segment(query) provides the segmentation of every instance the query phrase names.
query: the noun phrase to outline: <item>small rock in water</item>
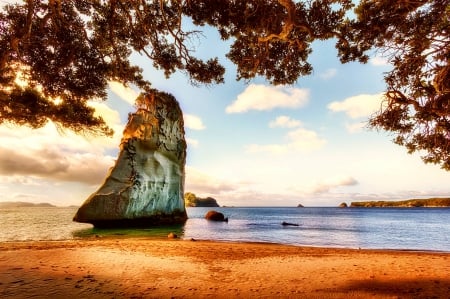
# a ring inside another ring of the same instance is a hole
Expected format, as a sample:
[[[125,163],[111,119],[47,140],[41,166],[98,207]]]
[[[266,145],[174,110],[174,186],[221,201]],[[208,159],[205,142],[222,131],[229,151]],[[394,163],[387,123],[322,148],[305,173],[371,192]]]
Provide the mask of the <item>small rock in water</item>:
[[[286,222],[283,221],[282,224],[284,226],[300,226],[298,224]]]
[[[343,202],[339,205],[339,208],[347,208],[348,207],[347,203]]]
[[[212,210],[210,211],[208,211],[205,216],[205,219],[213,221],[221,221],[228,222],[228,218],[225,218],[224,214],[223,213]]]

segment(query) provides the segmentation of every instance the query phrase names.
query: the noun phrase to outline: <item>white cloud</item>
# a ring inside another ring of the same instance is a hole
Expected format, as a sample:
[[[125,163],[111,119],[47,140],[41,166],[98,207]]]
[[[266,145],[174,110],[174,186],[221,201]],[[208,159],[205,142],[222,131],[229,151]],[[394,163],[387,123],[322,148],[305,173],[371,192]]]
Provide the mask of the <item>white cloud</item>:
[[[18,180],[23,181],[28,177],[45,179],[49,179],[55,181],[62,181],[79,182],[87,184],[97,184],[101,182],[105,175],[108,168],[113,165],[113,157],[103,154],[104,150],[85,140],[83,141],[82,137],[76,138],[60,135],[54,129],[52,134],[46,134],[51,131],[48,127],[38,130],[33,130],[25,128],[20,128],[21,135],[11,136],[2,139],[3,145],[0,149],[0,176],[15,177],[23,178]]]
[[[311,193],[317,194],[320,193],[327,193],[331,191],[331,189],[333,189],[344,186],[354,186],[359,184],[357,180],[350,176],[341,176],[343,177],[338,177],[328,178],[318,183],[312,188]]]
[[[240,94],[238,95],[236,100],[226,108],[226,113],[242,113],[251,110],[255,110],[262,111],[271,110],[275,108],[298,108],[303,106],[309,101],[309,90],[289,87],[275,86],[270,86],[251,84]]]
[[[190,146],[194,147],[194,148],[198,147],[199,143],[199,141],[195,139],[189,138],[186,137],[185,139],[187,144]]]
[[[337,101],[333,102],[328,105],[328,109],[334,112],[344,112],[350,117],[354,119],[364,117],[368,117],[380,109],[381,105],[384,96],[382,93],[370,95],[368,94],[363,94],[351,97],[348,98],[342,101]]]
[[[17,176],[19,181],[29,180],[29,177],[48,179],[55,181],[79,182],[91,185],[98,184],[104,179],[107,169],[113,165],[113,157],[107,156],[99,156],[87,153],[79,154],[71,154],[66,156],[62,156],[63,152],[61,149],[57,149],[49,151],[43,150],[20,152],[4,148],[0,148],[0,176]]]
[[[78,182],[91,185],[100,183],[104,179],[107,169],[114,164],[113,157],[106,154],[107,150],[118,150],[123,129],[118,112],[110,108],[103,102],[90,102],[89,105],[95,109],[95,115],[101,115],[110,127],[114,129],[115,133],[113,137],[96,136],[76,134],[69,130],[59,131],[51,121],[43,127],[38,129],[32,129],[25,126],[12,127],[4,125],[0,127],[0,177],[13,177],[15,181],[25,183],[29,181],[36,182],[44,180],[71,182]]]
[[[36,180],[36,178],[25,176],[0,176],[0,182],[2,183],[14,185],[33,186],[40,186],[40,184],[39,180]],[[1,186],[0,184],[0,189],[3,188],[1,187],[6,188],[6,186]]]
[[[265,145],[255,144],[252,144],[245,146],[245,151],[248,153],[269,152],[269,153],[280,154],[285,153],[288,151],[289,145],[287,144],[269,144]]]
[[[325,80],[331,79],[337,75],[337,69],[333,68],[332,68],[325,70],[323,73],[319,74],[319,77]]]
[[[120,116],[118,111],[111,109],[105,102],[101,102],[91,101],[87,104],[91,107],[95,109],[95,111],[94,115],[96,116],[100,116],[104,119],[107,124],[112,125],[120,124]]]
[[[255,181],[249,180],[236,181],[235,179],[225,179],[216,177],[189,166],[186,166],[186,179],[185,192],[190,192],[194,193],[198,196],[204,197],[209,196],[213,197],[222,205],[242,206],[287,205],[292,204],[292,199],[298,197],[297,195],[289,194],[281,192],[277,192],[267,188],[270,183],[263,182],[259,183]]]
[[[376,55],[377,56],[371,57],[369,61],[372,65],[377,66],[385,66],[389,65],[389,64],[388,60],[384,57]]]
[[[279,116],[274,120],[269,123],[269,127],[272,128],[278,127],[285,128],[293,128],[298,127],[302,125],[301,121],[293,119],[288,116]]]
[[[265,144],[267,145],[253,144],[247,145],[245,148],[246,152],[251,153],[266,152],[276,154],[281,154],[289,152],[304,152],[316,150],[322,148],[326,144],[326,140],[322,139],[318,135],[315,131],[309,130],[303,128],[299,128],[289,132],[286,135],[287,142],[282,144]]]
[[[197,195],[202,196],[211,195],[215,194],[215,195],[234,190],[236,188],[236,184],[216,178],[212,176],[202,172],[190,166],[185,166],[186,177],[185,188],[185,192],[191,192]]]
[[[113,92],[121,98],[121,99],[130,104],[133,105],[135,104],[135,101],[139,94],[136,91],[129,87],[124,86],[123,84],[118,82],[113,81],[109,81],[111,82],[108,82],[109,87],[111,90]]]
[[[288,133],[287,136],[290,142],[287,144],[295,150],[306,151],[320,149],[326,142],[325,140],[319,137],[315,131],[300,128],[295,130]]]
[[[201,118],[197,116],[189,114],[185,114],[183,115],[185,127],[194,130],[203,130],[206,128],[204,124],[203,123]]]
[[[90,102],[87,104],[95,109],[94,116],[101,116],[107,124],[110,127],[114,130],[114,134],[112,137],[100,136],[95,136],[90,138],[86,137],[89,141],[102,147],[114,148],[118,148],[122,135],[124,128],[124,124],[121,123],[120,116],[118,111],[112,109],[103,102]],[[71,132],[70,135],[74,138],[78,139],[82,137]]]
[[[357,122],[355,123],[347,123],[345,126],[348,132],[351,133],[358,133],[362,131],[364,131],[363,130],[367,124],[366,122]]]

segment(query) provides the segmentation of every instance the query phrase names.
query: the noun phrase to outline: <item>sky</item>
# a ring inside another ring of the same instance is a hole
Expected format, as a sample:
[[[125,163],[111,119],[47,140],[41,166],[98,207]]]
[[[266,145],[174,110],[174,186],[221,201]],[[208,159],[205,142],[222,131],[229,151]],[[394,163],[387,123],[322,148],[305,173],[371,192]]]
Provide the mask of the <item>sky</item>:
[[[310,60],[314,69],[313,74],[299,79],[295,84],[287,86],[272,86],[263,78],[256,78],[248,82],[236,81],[236,68],[225,57],[228,44],[221,42],[215,30],[204,29],[203,37],[193,43],[198,57],[208,58],[217,56],[227,69],[224,85],[192,86],[185,75],[177,73],[167,79],[162,73],[152,67],[152,62],[137,54],[132,55],[132,61],[143,68],[145,78],[152,82],[154,88],[173,94],[179,102],[184,114],[187,145],[187,154],[185,192],[192,192],[201,197],[213,196],[220,205],[235,206],[336,206],[343,202],[374,200],[397,200],[413,198],[450,197],[450,173],[441,169],[438,165],[424,164],[419,154],[409,155],[405,149],[391,142],[395,135],[380,131],[369,130],[366,125],[368,117],[379,109],[384,88],[383,73],[389,70],[389,66],[383,58],[374,53],[367,64],[354,63],[340,64],[333,42],[314,43]],[[114,137],[85,136],[59,130],[51,123],[38,130],[10,125],[0,125],[0,201],[48,202],[60,206],[79,205],[100,186],[117,157],[120,140],[129,113],[134,111],[133,103],[139,93],[137,89],[110,82],[107,101],[90,103],[115,131]]]

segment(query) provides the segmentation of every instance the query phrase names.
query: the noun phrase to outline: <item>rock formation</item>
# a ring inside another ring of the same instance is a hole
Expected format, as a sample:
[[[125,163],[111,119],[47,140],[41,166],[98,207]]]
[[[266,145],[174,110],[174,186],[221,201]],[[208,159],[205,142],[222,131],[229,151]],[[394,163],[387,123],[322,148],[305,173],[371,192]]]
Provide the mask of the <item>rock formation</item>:
[[[188,192],[184,195],[185,206],[188,207],[219,207],[219,205],[215,199],[211,197],[201,198],[202,197],[197,197],[194,193]]]
[[[205,219],[213,221],[221,221],[228,222],[228,218],[225,218],[224,214],[220,212],[212,210],[209,210],[205,215]]]
[[[137,227],[184,223],[187,218],[183,197],[184,191],[184,170],[186,155],[186,144],[184,136],[184,126],[182,112],[177,101],[169,94],[154,91],[148,94],[142,95],[136,99],[137,111],[130,115],[122,137],[119,156],[100,188],[87,199],[75,215],[74,220],[78,222],[90,223],[97,227]]]

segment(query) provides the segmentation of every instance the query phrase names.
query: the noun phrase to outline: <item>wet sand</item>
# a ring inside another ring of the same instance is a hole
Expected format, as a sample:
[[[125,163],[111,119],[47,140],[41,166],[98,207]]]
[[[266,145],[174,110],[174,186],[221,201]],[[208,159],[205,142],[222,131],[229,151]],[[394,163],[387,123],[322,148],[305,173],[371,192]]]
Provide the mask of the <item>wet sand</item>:
[[[450,253],[319,248],[303,247],[269,244],[173,240],[138,239],[132,238],[100,238],[96,239],[44,242],[12,242],[0,243],[0,298],[239,298],[450,298]]]

